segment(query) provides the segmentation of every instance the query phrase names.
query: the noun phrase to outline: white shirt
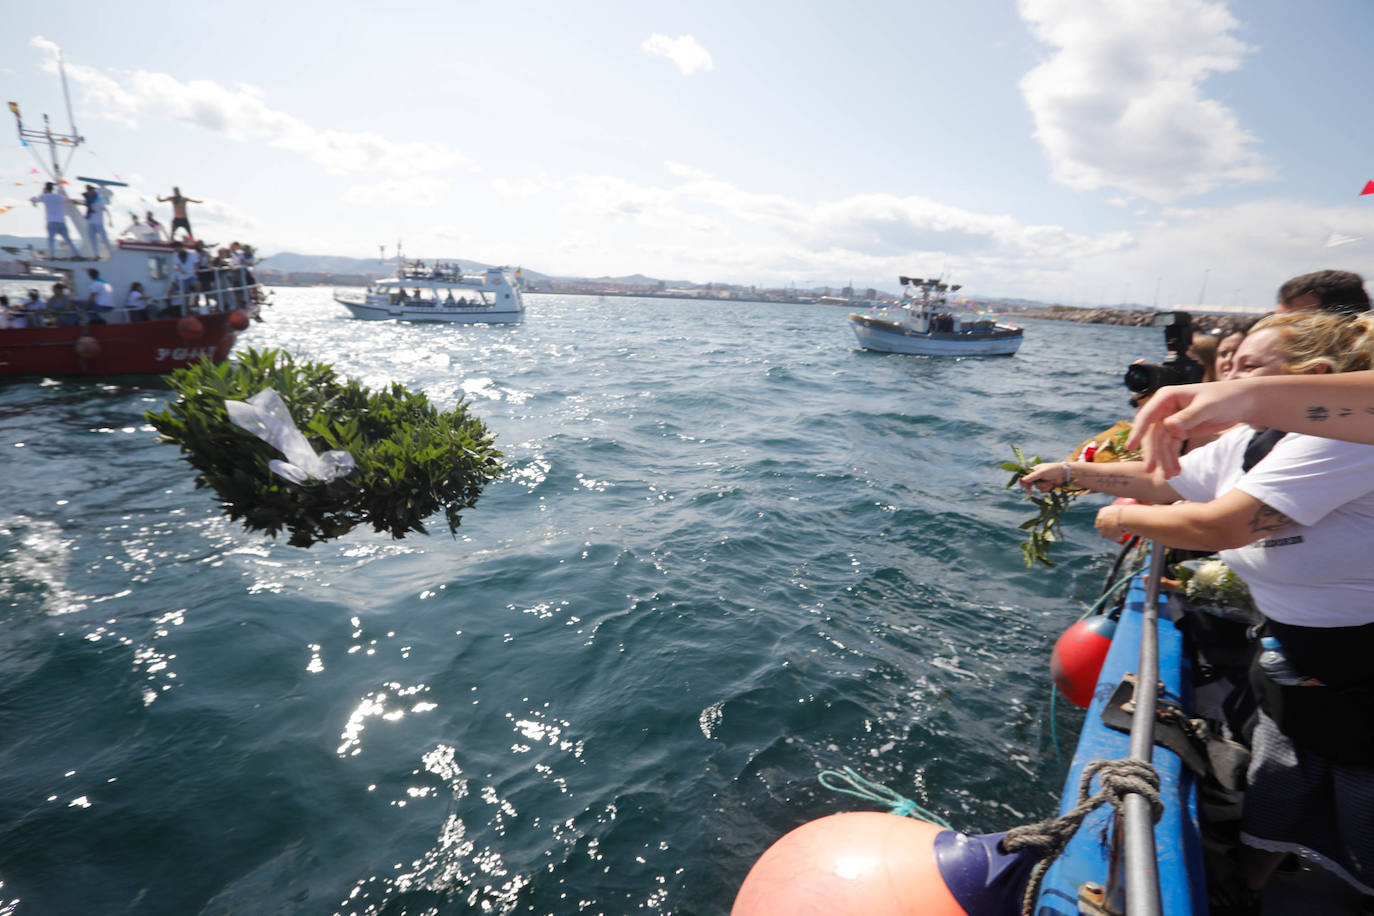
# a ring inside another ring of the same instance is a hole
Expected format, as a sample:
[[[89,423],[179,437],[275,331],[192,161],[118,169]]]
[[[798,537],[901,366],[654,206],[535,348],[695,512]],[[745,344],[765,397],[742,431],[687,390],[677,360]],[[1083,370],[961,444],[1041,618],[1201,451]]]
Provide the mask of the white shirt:
[[[131,289],[126,299],[126,308],[131,309],[139,309],[144,307],[144,301],[145,297],[143,293],[137,290]]]
[[[1374,622],[1374,563],[1370,563],[1369,548],[1374,539],[1374,447],[1288,433],[1249,473],[1242,471],[1243,454],[1254,432],[1245,425],[1180,458],[1182,473],[1168,482],[1181,497],[1198,502],[1210,501],[1236,488],[1292,519],[1297,523],[1243,547],[1219,553],[1249,587],[1261,612],[1281,623],[1315,627],[1354,626]]]
[[[196,275],[197,258],[195,252],[184,250],[178,253],[174,252],[172,256],[172,265],[179,279],[194,279]]]
[[[44,206],[47,223],[60,223],[65,222],[64,197],[56,192],[47,192],[30,199],[34,202],[41,202]]]
[[[102,279],[95,279],[89,283],[88,288],[93,297],[91,301],[94,307],[100,309],[113,309],[115,306],[112,287],[108,282]]]

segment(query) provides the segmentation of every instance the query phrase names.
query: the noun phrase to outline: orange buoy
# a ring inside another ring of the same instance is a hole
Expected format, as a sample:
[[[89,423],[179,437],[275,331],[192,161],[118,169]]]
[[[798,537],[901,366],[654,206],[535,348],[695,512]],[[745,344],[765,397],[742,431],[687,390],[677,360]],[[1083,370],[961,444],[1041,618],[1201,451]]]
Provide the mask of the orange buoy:
[[[75,344],[75,351],[77,356],[81,359],[93,359],[97,357],[101,354],[101,346],[99,341],[93,336],[86,335],[78,338]]]
[[[248,314],[242,310],[236,309],[228,313],[228,324],[230,328],[236,331],[242,331],[249,327],[250,321]]]
[[[1110,648],[1117,624],[1115,620],[1105,615],[1097,615],[1078,621],[1066,630],[1057,641],[1051,654],[1051,671],[1054,682],[1063,696],[1078,707],[1087,708],[1091,703],[1104,661]]]
[[[177,324],[177,334],[181,338],[188,341],[197,339],[203,335],[204,331],[203,324],[194,316],[187,316],[180,319]]]
[[[1009,854],[1000,851],[1000,835],[966,835],[909,817],[875,812],[850,812],[823,817],[790,831],[765,852],[746,876],[731,910],[732,916],[795,916],[808,913],[832,916],[986,916],[1019,910],[1017,902],[1038,855],[1028,851]]]

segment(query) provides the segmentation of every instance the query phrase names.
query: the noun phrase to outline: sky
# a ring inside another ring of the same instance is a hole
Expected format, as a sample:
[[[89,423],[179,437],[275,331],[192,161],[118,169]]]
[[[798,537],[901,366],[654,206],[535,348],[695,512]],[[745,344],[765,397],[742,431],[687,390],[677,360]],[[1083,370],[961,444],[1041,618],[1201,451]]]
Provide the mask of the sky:
[[[181,187],[198,237],[254,243],[260,251],[376,257],[466,259],[567,276],[648,275],[675,281],[897,289],[897,276],[942,276],[971,294],[1067,303],[1268,307],[1285,278],[1325,267],[1374,274],[1374,196],[1359,193],[1374,176],[1374,120],[1369,117],[1374,6],[1366,0],[1295,4],[1288,0],[994,0],[815,3],[774,0],[693,0],[689,2],[420,2],[307,4],[237,0],[233,5],[54,2],[9,6],[0,40],[0,86],[34,128],[44,113],[69,126],[55,60],[61,48],[77,128],[83,137],[67,175],[124,179],[112,208],[122,229],[129,211],[151,209],[167,224],[171,211],[154,199]],[[43,235],[31,150],[0,132],[0,234]]]

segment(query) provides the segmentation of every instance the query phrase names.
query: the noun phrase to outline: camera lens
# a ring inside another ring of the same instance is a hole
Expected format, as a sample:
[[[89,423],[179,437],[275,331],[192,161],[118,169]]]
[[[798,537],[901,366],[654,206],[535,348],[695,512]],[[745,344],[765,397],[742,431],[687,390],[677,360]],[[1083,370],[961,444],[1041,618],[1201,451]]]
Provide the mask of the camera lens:
[[[1161,370],[1159,366],[1141,363],[1137,363],[1129,366],[1124,375],[1124,383],[1128,390],[1138,394],[1151,391],[1160,386],[1158,376]]]

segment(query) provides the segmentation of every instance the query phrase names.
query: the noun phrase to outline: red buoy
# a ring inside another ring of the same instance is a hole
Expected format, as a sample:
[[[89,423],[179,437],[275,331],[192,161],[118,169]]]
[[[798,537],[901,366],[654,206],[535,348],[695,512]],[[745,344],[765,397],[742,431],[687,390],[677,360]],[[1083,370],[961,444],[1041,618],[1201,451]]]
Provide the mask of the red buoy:
[[[1116,621],[1105,615],[1097,615],[1078,621],[1066,630],[1055,643],[1051,658],[1051,671],[1054,682],[1064,697],[1081,708],[1087,708],[1090,704],[1117,625]]]
[[[180,319],[177,324],[177,335],[184,340],[190,341],[200,338],[204,332],[204,328],[201,322],[195,316],[187,316]]]
[[[101,346],[99,341],[93,336],[86,335],[78,338],[75,344],[75,351],[77,356],[81,359],[93,359],[99,356],[101,352]]]
[[[242,331],[248,328],[250,321],[248,314],[242,310],[235,309],[228,314],[227,324],[235,331]]]

